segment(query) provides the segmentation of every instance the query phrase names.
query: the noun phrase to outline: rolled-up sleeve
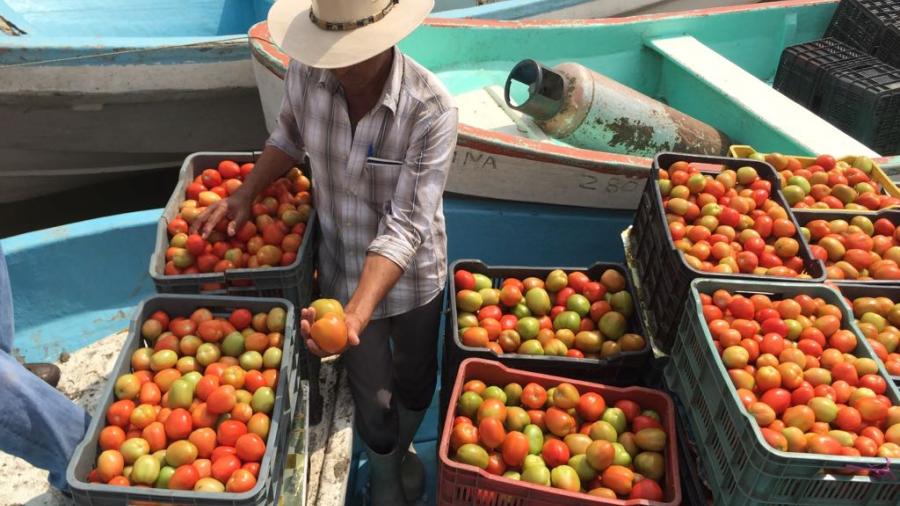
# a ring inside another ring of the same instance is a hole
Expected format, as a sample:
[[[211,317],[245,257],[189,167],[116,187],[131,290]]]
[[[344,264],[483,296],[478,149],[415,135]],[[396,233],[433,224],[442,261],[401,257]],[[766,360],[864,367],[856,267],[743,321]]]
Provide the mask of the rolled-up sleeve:
[[[423,241],[432,231],[433,222],[441,202],[457,140],[458,110],[451,108],[429,120],[421,121],[422,125],[414,130],[412,137],[389,210],[379,223],[378,234],[368,247],[368,252],[384,256],[405,270],[413,259]]]
[[[303,146],[301,136],[293,109],[292,96],[301,97],[303,93],[303,80],[300,74],[302,70],[297,62],[292,60],[285,75],[283,95],[281,109],[276,125],[266,143],[277,148],[298,161],[303,160]]]

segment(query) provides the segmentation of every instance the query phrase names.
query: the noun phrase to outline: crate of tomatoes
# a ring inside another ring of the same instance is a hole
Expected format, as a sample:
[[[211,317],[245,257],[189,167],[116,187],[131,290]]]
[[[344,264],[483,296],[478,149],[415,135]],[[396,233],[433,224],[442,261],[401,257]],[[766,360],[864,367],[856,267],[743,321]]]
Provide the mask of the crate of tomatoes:
[[[228,219],[223,219],[207,239],[190,232],[190,226],[205,208],[235,191],[253,168],[259,153],[251,152],[199,152],[187,157],[181,169],[176,187],[165,208],[158,226],[155,250],[150,260],[149,271],[159,293],[172,293],[253,296],[286,298],[299,307],[306,307],[311,300],[314,257],[315,214],[311,204],[310,181],[299,168],[294,168],[273,183],[253,201],[250,219],[232,237],[227,234]]]
[[[809,210],[795,210],[794,215],[815,256],[826,264],[826,274],[828,279],[849,284],[859,283],[882,286],[896,286],[900,279],[900,210],[883,210],[876,212],[835,213]]]
[[[837,159],[827,154],[811,157],[788,155],[777,153],[761,154],[748,145],[734,145],[729,148],[732,157],[766,161],[779,173],[783,194],[793,209],[808,209],[827,212],[856,211],[874,211],[900,205],[900,191],[875,161],[865,156],[846,156]]]
[[[631,234],[631,247],[640,275],[641,301],[650,316],[651,333],[664,350],[671,347],[692,281],[697,278],[790,280],[819,283],[825,279],[825,267],[810,251],[780,189],[779,177],[771,166],[763,161],[660,152],[654,159],[650,177],[640,201]]]
[[[717,503],[738,504],[799,504],[815,500],[837,505],[896,505],[900,464],[900,394],[860,331],[838,291],[826,286],[792,283],[701,280],[694,280],[669,364],[664,369],[666,382],[687,406],[691,430],[703,444],[698,448]]]
[[[438,505],[489,505],[514,504],[522,506],[605,504],[680,504],[681,498],[674,410],[671,399],[661,391],[640,387],[619,388],[508,368],[494,361],[467,358],[461,365],[454,383],[450,410],[445,418],[438,451]]]
[[[896,385],[900,385],[900,286],[892,286],[851,283],[840,281],[835,283],[851,310],[856,323],[874,353],[884,364],[886,370],[892,377]]]
[[[451,265],[452,276],[449,280],[448,312],[450,317],[445,324],[445,344],[442,369],[442,406],[446,406],[453,379],[460,363],[466,358],[481,358],[497,360],[509,366],[537,372],[572,375],[584,379],[620,384],[632,384],[641,378],[650,355],[650,347],[643,329],[636,294],[624,266],[616,263],[596,263],[587,268],[489,266],[478,260],[459,260]]]
[[[288,380],[297,373],[289,358],[295,354],[294,305],[283,299],[172,295],[157,295],[144,300],[136,311],[129,333],[85,436],[74,453],[67,470],[67,480],[76,503],[92,506],[135,503],[214,505],[275,503],[280,492],[288,432],[299,389]]]

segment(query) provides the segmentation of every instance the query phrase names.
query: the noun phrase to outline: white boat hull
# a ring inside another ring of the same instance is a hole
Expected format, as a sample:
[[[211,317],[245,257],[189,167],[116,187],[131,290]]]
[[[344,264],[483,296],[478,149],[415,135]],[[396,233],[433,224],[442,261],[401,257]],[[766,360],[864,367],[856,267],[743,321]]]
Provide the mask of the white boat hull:
[[[0,160],[0,203],[12,202],[65,190],[141,171],[177,166],[188,153],[204,150],[258,150],[266,135],[257,92],[250,65],[244,60],[211,63],[180,64],[44,66],[24,67],[0,73]]]
[[[576,156],[569,157],[552,153],[537,153],[532,149],[514,145],[507,145],[498,150],[496,140],[489,142],[484,137],[485,132],[461,124],[458,145],[454,156],[446,190],[454,194],[524,202],[610,209],[637,209],[648,170],[637,161],[630,163],[628,157],[621,157],[624,163],[614,164],[588,161]],[[280,109],[283,92],[283,79],[254,58],[253,65],[268,131],[274,129]]]

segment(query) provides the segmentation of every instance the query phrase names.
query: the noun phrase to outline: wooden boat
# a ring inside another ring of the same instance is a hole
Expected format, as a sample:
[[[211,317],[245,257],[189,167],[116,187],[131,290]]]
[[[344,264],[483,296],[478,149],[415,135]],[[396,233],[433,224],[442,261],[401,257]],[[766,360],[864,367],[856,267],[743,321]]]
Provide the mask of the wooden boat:
[[[762,150],[802,154],[824,153],[878,156],[874,152],[770,87],[783,47],[821,37],[838,3],[832,0],[797,0],[614,19],[509,21],[432,19],[401,43],[400,48],[438,75],[456,97],[460,112],[459,142],[447,190],[455,193],[503,199],[608,208],[635,209],[650,160],[642,156],[579,149],[548,137],[529,119],[505,106],[502,87],[512,67],[521,60],[531,58],[551,66],[568,60],[583,64],[725,132],[734,140],[753,145]],[[281,80],[289,58],[271,43],[265,22],[250,29],[254,69],[268,126],[271,130],[281,102]]]
[[[6,238],[0,241],[9,266],[14,304],[16,331],[13,353],[25,360],[58,362],[62,353],[70,357],[63,365],[63,386],[73,378],[66,378],[67,365],[76,362],[109,365],[89,378],[99,392],[125,338],[109,337],[126,328],[137,303],[155,291],[147,270],[147,258],[153,251],[156,227],[162,210],[157,209],[95,219]],[[615,241],[608,241],[631,223],[632,213],[621,211],[598,212],[572,207],[546,206],[481,199],[448,197],[444,202],[449,236],[457,239],[450,242],[450,260],[477,257],[493,263],[510,262],[520,265],[542,265],[550,262],[565,265],[587,265],[596,260],[623,261],[623,248]],[[353,443],[351,403],[345,381],[329,364],[321,368],[327,377],[321,389],[326,398],[324,423],[311,428],[307,505],[341,504],[345,495],[351,505],[365,476],[354,478],[357,465],[347,465]],[[428,469],[435,469],[438,407],[436,398],[415,441]],[[0,483],[0,495],[17,503],[30,502],[22,484]],[[532,236],[551,239],[531,242],[530,248],[509,248]],[[11,457],[0,454],[0,466],[13,463]],[[430,497],[435,498],[433,474],[429,479]],[[58,504],[50,500],[39,504]]]
[[[22,200],[133,173],[176,166],[187,153],[205,150],[257,150],[266,137],[248,56],[247,27],[265,18],[273,0],[213,0],[197,2],[135,0],[127,2],[92,0],[74,3],[67,0],[0,0],[0,125],[8,126],[0,137],[0,204]],[[480,4],[474,0],[437,0],[435,16],[517,19],[531,17],[602,17],[646,10],[673,9],[722,3],[709,0],[508,0]]]
[[[94,0],[73,3],[67,0],[8,0],[0,3],[0,125],[4,126],[0,141],[0,203],[25,199],[139,171],[176,166],[187,153],[205,149],[253,149],[266,137],[248,57],[247,27],[265,17],[273,0],[184,2],[172,0],[115,2]]]
[[[660,12],[668,12],[717,6],[740,4],[751,2],[738,0],[492,0],[436,0],[433,17],[448,18],[495,19],[511,20],[526,19],[556,19],[601,18]]]

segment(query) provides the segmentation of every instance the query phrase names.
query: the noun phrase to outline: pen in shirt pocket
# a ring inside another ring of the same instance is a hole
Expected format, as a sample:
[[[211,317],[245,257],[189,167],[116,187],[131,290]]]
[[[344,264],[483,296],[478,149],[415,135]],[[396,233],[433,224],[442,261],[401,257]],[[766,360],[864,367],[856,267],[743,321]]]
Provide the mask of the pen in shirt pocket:
[[[367,154],[367,158],[370,157],[372,157],[374,154],[374,145],[370,144],[368,148]]]

